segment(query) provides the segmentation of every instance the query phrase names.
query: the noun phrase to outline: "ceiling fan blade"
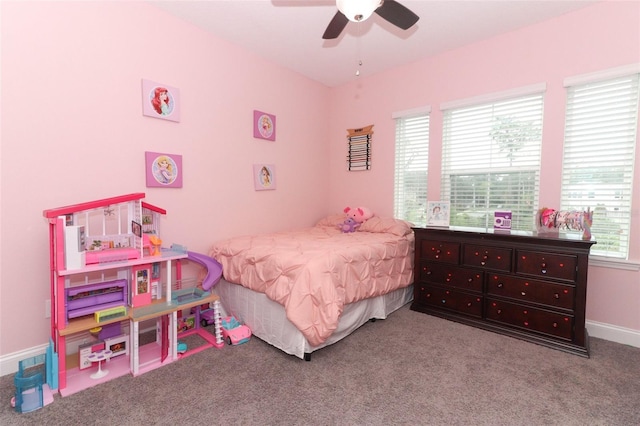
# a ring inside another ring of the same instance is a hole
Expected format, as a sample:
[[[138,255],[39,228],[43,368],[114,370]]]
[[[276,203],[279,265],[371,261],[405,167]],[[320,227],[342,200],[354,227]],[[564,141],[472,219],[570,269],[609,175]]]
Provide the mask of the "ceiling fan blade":
[[[324,39],[334,39],[338,37],[342,32],[346,26],[349,21],[347,17],[339,11],[338,11],[330,22],[325,31],[322,37]]]
[[[416,23],[419,19],[417,15],[401,4],[394,0],[384,0],[382,6],[378,7],[375,11],[378,15],[394,25],[404,30],[408,29]]]

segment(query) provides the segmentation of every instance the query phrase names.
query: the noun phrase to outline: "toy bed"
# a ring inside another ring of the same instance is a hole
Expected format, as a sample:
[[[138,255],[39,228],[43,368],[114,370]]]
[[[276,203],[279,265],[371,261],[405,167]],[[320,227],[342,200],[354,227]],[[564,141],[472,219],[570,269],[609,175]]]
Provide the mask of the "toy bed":
[[[308,360],[312,352],[341,340],[370,319],[382,319],[412,300],[414,236],[409,223],[391,218],[373,217],[362,224],[356,232],[342,233],[337,226],[344,221],[344,215],[331,215],[321,220],[313,227],[300,230],[232,238],[215,244],[209,255],[222,264],[224,277],[213,290],[220,296],[223,309],[247,324],[255,336],[291,355]]]

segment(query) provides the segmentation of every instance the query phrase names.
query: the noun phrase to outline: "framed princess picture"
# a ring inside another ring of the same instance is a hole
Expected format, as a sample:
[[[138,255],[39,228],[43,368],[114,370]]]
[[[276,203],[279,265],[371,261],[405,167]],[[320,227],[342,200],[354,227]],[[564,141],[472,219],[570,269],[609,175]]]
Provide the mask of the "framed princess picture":
[[[270,164],[254,164],[253,167],[254,183],[254,187],[256,191],[267,190],[276,190],[275,170],[275,166]]]
[[[146,178],[146,187],[153,187],[181,188],[183,182],[182,159],[181,155],[152,152],[145,152]]]
[[[143,115],[161,119],[180,122],[180,96],[179,89],[166,85],[143,79],[142,84]]]
[[[253,112],[253,136],[256,138],[268,140],[275,141],[276,133],[276,119],[275,115],[270,114],[255,110]]]

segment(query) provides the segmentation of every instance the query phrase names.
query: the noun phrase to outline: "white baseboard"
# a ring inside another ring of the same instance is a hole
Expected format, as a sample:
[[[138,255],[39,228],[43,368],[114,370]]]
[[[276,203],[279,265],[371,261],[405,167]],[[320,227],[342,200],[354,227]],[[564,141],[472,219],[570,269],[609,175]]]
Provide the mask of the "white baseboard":
[[[593,321],[587,321],[586,326],[589,336],[631,346],[640,348],[640,331]],[[19,361],[31,357],[45,353],[48,344],[44,344],[35,347],[5,355],[0,356],[0,376],[17,373]],[[151,331],[152,327],[142,331]]]
[[[19,361],[36,356],[40,355],[45,353],[49,345],[48,344],[44,344],[36,347],[31,348],[21,351],[1,356],[0,357],[0,376],[4,376],[6,375],[13,374],[18,371]]]
[[[640,348],[640,331],[593,321],[586,321],[586,327],[590,336],[631,346]]]

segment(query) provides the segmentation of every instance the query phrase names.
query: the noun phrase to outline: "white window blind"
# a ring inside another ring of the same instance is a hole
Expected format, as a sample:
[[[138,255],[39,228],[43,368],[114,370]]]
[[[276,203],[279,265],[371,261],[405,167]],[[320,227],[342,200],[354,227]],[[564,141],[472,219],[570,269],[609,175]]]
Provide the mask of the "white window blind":
[[[406,220],[418,226],[426,225],[427,180],[429,136],[429,113],[403,117],[396,117],[395,166],[394,191],[394,217]]]
[[[442,176],[442,201],[450,201],[450,225],[458,226],[493,228],[495,210],[512,211],[512,229],[523,230],[532,230],[538,201],[543,105],[543,86],[540,91],[500,100],[444,109]]]
[[[562,180],[561,206],[562,210],[585,210],[589,208],[594,211],[592,233],[598,243],[591,248],[591,254],[624,259],[628,256],[631,213],[631,199],[638,117],[639,81],[640,73],[621,77],[572,85],[567,88],[567,98]]]

